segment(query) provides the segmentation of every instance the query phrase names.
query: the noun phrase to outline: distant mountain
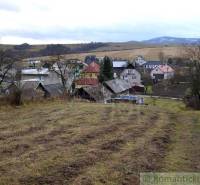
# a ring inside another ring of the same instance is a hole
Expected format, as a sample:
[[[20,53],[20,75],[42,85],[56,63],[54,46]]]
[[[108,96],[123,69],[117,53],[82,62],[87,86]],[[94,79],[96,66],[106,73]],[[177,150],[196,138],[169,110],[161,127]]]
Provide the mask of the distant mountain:
[[[166,36],[168,37],[161,37],[155,38],[148,40],[142,41],[147,44],[152,44],[167,45],[173,44],[175,45],[190,44],[200,44],[200,38],[184,38],[170,37]]]

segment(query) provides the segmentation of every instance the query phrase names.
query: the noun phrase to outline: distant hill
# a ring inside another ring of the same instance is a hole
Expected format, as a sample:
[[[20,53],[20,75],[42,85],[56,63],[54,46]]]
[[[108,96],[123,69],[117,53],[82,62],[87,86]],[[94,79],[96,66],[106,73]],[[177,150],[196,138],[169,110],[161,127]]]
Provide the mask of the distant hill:
[[[159,37],[148,40],[143,41],[143,43],[150,44],[168,45],[177,45],[192,44],[200,44],[200,38],[183,38],[171,37],[165,36],[167,37]]]
[[[0,44],[0,49],[9,49],[11,53],[22,58],[26,58],[50,56],[58,50],[61,51],[61,54],[75,57],[80,55],[82,60],[84,55],[93,54],[99,53],[102,56],[108,55],[114,58],[124,58],[131,59],[137,55],[142,55],[150,59],[154,59],[158,57],[157,56],[158,51],[161,52],[167,52],[164,54],[174,56],[176,55],[174,53],[179,51],[182,46],[189,44],[194,44],[192,45],[200,44],[200,38],[183,38],[171,37],[165,36],[167,37],[159,37],[139,42],[140,41],[118,42],[109,42],[97,43],[97,42],[77,44],[66,44],[34,45],[30,45],[26,43],[19,45],[12,45]],[[170,47],[169,49],[163,47],[163,46]],[[151,54],[152,51],[156,51]]]

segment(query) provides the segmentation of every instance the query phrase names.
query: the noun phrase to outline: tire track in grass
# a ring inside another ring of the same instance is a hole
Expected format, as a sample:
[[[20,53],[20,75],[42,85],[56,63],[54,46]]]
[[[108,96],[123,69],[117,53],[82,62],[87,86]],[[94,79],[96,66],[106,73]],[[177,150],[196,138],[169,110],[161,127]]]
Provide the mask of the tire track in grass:
[[[111,124],[107,122],[103,121],[104,125],[100,124],[100,128],[98,127],[91,131],[91,130],[87,133],[81,135],[81,138],[76,138],[72,140],[68,140],[71,142],[64,142],[59,146],[58,144],[58,146],[53,143],[54,145],[50,146],[50,150],[49,148],[41,151],[35,150],[32,148],[32,144],[30,142],[29,145],[18,143],[20,144],[17,143],[6,149],[0,154],[2,158],[4,154],[8,159],[13,156],[13,159],[11,163],[10,161],[10,165],[12,165],[14,161],[13,161],[15,157],[20,157],[19,161],[20,160],[24,160],[23,161],[27,159],[23,157],[23,153],[29,159],[28,151],[34,159],[34,162],[41,152],[49,152],[54,151],[59,147],[62,151],[62,148],[68,148],[72,147],[77,144],[88,145],[91,141],[96,140],[106,135],[117,132],[121,130],[121,128],[126,127],[130,125],[134,125],[134,122],[128,122],[130,123],[122,122],[118,122]],[[62,127],[59,129],[53,130],[48,133],[51,138],[56,139],[56,137],[60,135],[60,130],[64,130],[64,134],[66,130],[65,131]],[[45,141],[47,146],[48,147],[50,143],[49,141]],[[5,159],[1,158],[1,160],[5,161]],[[107,114],[106,117],[109,117],[109,114]],[[31,148],[28,146],[31,144]],[[4,174],[6,175],[6,170]],[[16,148],[18,149],[16,151],[15,147]],[[79,126],[83,126],[85,125],[81,125]],[[125,115],[120,115],[123,116]]]
[[[130,185],[139,184],[139,172],[156,170],[160,169],[163,159],[166,154],[170,141],[170,137],[174,130],[173,131],[174,126],[175,126],[173,122],[163,121],[165,122],[161,123],[159,121],[151,127],[146,130],[141,134],[139,134],[134,139],[134,133],[130,136],[123,136],[129,138],[127,143],[124,143],[121,146],[121,139],[120,142],[120,147],[124,150],[119,150],[111,156],[104,162],[103,161],[104,166],[103,170],[105,173],[105,177],[100,176],[93,176],[93,174],[100,174],[98,171],[100,163],[98,163],[90,169],[89,167],[86,173],[80,175],[74,182],[73,184],[81,184],[81,179],[85,179],[86,177],[90,177],[90,181],[96,181],[101,183],[101,181],[105,184],[109,182],[113,182],[110,184],[117,184]],[[126,144],[128,146],[126,150],[126,148]],[[117,178],[115,177],[118,173]],[[116,151],[116,148],[113,149]],[[96,172],[92,171],[96,170]]]
[[[124,166],[123,170],[119,169],[120,173],[122,173],[122,178],[120,182],[120,184],[127,185],[132,184],[139,185],[139,173],[142,172],[148,172],[159,171],[162,167],[163,163],[162,162],[168,151],[168,148],[170,144],[171,140],[171,136],[174,132],[175,123],[170,121],[171,120],[167,120],[156,128],[152,128],[146,136],[141,139],[144,141],[136,141],[135,146],[136,146],[131,152],[127,152],[127,153],[121,156],[121,163],[119,166],[114,166],[114,169],[118,167],[122,164],[123,168]]]
[[[200,118],[199,120],[200,115],[198,114],[192,113],[192,116],[189,111],[183,114],[179,114],[178,116],[176,128],[176,132],[173,137],[174,143],[172,143],[170,152],[168,154],[165,159],[164,164],[163,170],[167,171],[184,172],[182,171],[191,172],[199,172],[200,168],[200,161],[199,163],[200,155]]]
[[[44,127],[50,124],[52,127],[51,123],[57,122],[59,121],[63,121],[66,116],[62,114],[62,116],[58,118],[53,116],[50,116],[54,118],[50,118],[40,121],[40,124],[35,126],[31,126],[27,128],[22,129],[22,130],[10,132],[5,134],[1,134],[0,139],[1,140],[6,142],[6,143],[10,142],[12,143],[9,147],[3,144],[1,145],[6,147],[1,147],[0,149],[1,161],[5,155],[5,158],[13,156],[13,157],[22,155],[23,154],[31,150],[34,142],[34,145],[37,144],[49,145],[50,143],[55,141],[55,138],[62,134],[70,133],[72,133],[68,131],[68,129],[74,127],[70,122],[64,125],[59,125],[60,127],[57,126],[55,129],[51,130],[46,134],[38,135],[39,131],[40,132],[48,131],[48,127]],[[27,143],[21,144],[19,139],[23,139],[25,137],[30,135],[32,135],[30,136],[37,135],[36,136],[33,141],[33,143]],[[75,140],[73,142],[75,144],[82,141],[85,142],[90,139],[94,138],[95,133],[93,134],[89,134],[85,136],[83,136],[81,141]],[[109,125],[110,128],[105,128],[105,134],[109,132],[109,131],[113,131],[117,130],[117,127],[112,127],[112,129]],[[98,132],[95,134],[100,135],[103,131],[104,133],[104,130],[99,133]],[[58,112],[57,108],[55,113],[58,117]],[[64,143],[63,142],[63,146],[68,144],[66,143],[68,142]],[[120,124],[119,124],[115,126],[120,126]],[[106,124],[105,121],[104,124]],[[26,145],[26,147],[23,146]],[[39,113],[42,114],[44,113]]]
[[[115,153],[119,151],[119,149],[115,150],[109,150],[111,149],[102,148],[102,146],[106,146],[105,145],[104,141],[103,144],[96,144],[96,146],[93,145],[95,144],[88,145],[88,148],[92,148],[88,151],[87,151],[85,155],[79,159],[69,162],[65,164],[61,164],[56,167],[49,169],[49,173],[41,176],[35,177],[27,177],[23,178],[20,182],[23,184],[56,184],[70,184],[73,180],[75,178],[85,171],[83,170],[90,167],[94,165],[98,162],[101,162],[111,157],[113,153]],[[136,127],[133,126],[131,129],[129,127],[125,127],[124,130],[123,134],[121,132],[116,136],[121,137],[124,135],[128,135],[122,139],[126,140],[121,143],[125,143],[130,139],[135,139],[139,137],[142,137],[143,134],[147,132],[147,130],[154,126],[154,124],[148,124],[143,122],[142,124],[136,124]],[[131,126],[128,124],[125,125],[121,123],[121,126]],[[111,133],[109,131],[107,134]],[[93,141],[94,143],[94,139],[93,137]],[[111,139],[111,143],[112,145],[112,141]]]

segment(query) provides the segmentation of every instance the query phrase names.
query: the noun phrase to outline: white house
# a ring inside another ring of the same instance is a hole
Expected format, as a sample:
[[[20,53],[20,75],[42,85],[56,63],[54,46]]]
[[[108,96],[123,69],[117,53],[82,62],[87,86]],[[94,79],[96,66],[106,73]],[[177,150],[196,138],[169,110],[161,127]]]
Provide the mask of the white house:
[[[166,64],[164,65],[160,65],[155,68],[151,71],[151,78],[156,80],[169,79],[173,78],[174,76],[174,69],[168,65]]]
[[[162,62],[158,61],[148,61],[142,65],[145,69],[150,70],[154,69],[159,66],[162,65]]]
[[[113,66],[114,78],[116,78],[120,77],[120,75],[124,69],[126,69],[128,65],[128,61],[113,61]]]
[[[120,75],[120,78],[124,80],[133,85],[137,85],[141,84],[141,74],[136,70],[134,68],[131,64],[129,64],[126,69],[123,70]]]
[[[145,59],[141,56],[137,56],[135,59],[135,63],[140,66],[144,65],[146,63]]]
[[[24,81],[39,81],[43,83],[43,84],[47,84],[60,83],[61,81],[58,75],[53,71],[51,71],[47,68],[42,68],[34,69],[26,68],[28,69],[23,69],[22,72],[22,76],[21,80]]]

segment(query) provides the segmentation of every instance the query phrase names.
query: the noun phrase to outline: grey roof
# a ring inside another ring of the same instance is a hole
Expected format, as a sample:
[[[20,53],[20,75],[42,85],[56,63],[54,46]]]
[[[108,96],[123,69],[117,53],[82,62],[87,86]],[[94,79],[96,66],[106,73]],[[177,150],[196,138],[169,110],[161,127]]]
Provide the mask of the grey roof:
[[[28,82],[26,82],[22,84],[21,83],[22,97],[24,99],[30,99],[37,98],[39,94],[36,91],[38,87],[43,87],[43,86],[40,82],[34,81],[30,82],[32,81]],[[11,94],[17,90],[19,88],[17,83],[15,83],[11,84],[8,88],[9,92],[9,94]],[[42,97],[43,97],[45,92],[43,91],[44,92],[39,95]]]
[[[143,65],[161,65],[163,63],[160,61],[148,61]]]
[[[85,92],[86,92],[96,101],[103,101],[104,99],[107,100],[105,99],[110,99],[112,94],[108,89],[101,84],[98,84],[100,85],[85,87],[83,88]]]
[[[126,68],[128,64],[128,61],[113,61],[113,68]]]
[[[58,83],[56,84],[43,85],[43,86],[46,92],[47,91],[48,92],[50,96],[59,96],[63,94],[63,88],[62,84]]]
[[[29,81],[27,82],[26,82],[22,85],[22,89],[36,89],[41,83],[37,81]]]
[[[23,69],[22,71],[22,75],[48,75],[49,73],[49,72],[48,68],[43,68],[39,69]]]
[[[113,92],[117,94],[118,93],[124,92],[125,91],[133,87],[132,86],[132,85],[127,82],[127,81],[120,79],[113,79],[115,80],[106,81],[105,83]]]

